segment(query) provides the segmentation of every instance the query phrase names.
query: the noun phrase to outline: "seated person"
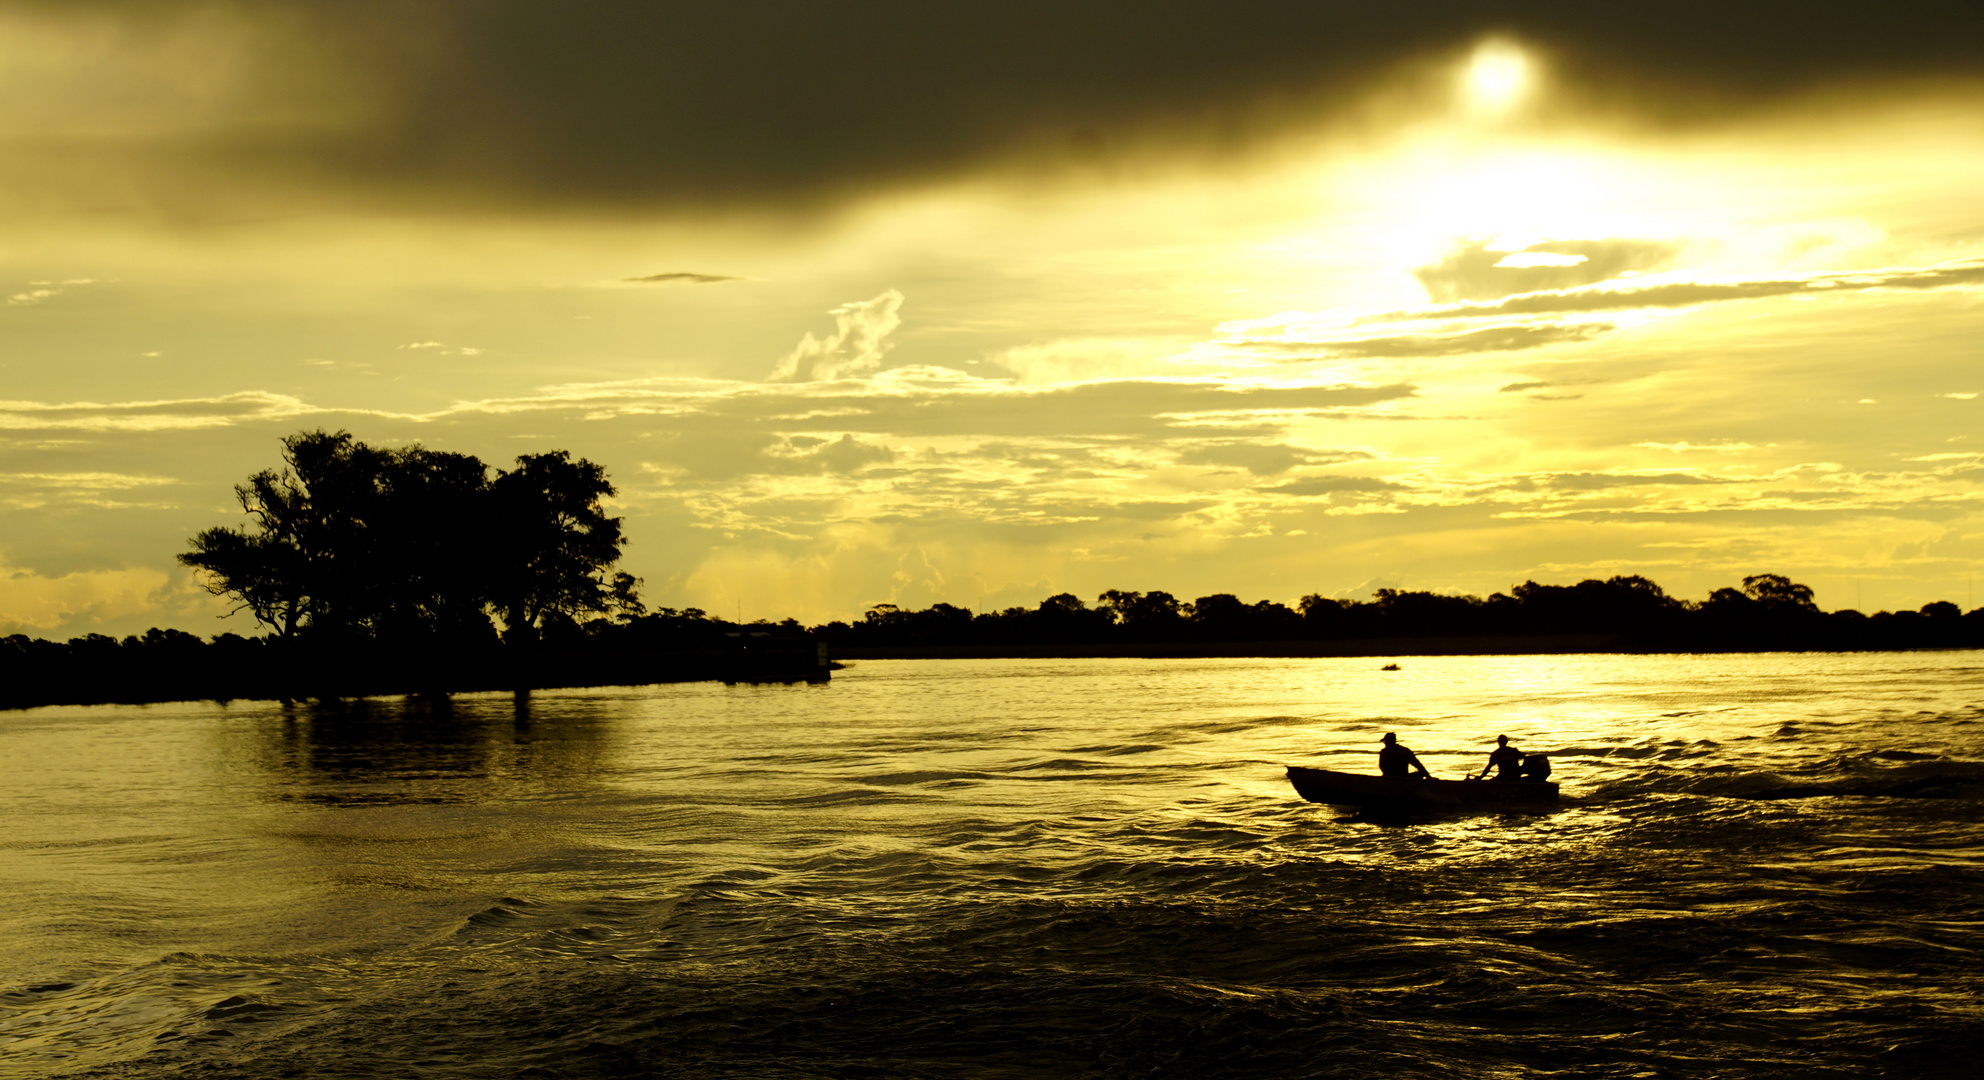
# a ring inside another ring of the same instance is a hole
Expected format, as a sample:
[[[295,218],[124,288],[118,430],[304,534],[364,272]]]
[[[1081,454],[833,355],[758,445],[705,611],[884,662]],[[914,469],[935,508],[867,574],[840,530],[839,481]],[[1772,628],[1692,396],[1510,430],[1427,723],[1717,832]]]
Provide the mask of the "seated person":
[[[1387,732],[1382,738],[1383,746],[1379,753],[1379,764],[1382,777],[1405,779],[1411,776],[1410,770],[1416,769],[1421,777],[1431,779],[1430,773],[1410,749],[1397,742],[1395,734]]]
[[[1498,771],[1493,779],[1499,781],[1515,781],[1521,779],[1521,770],[1523,755],[1519,749],[1510,745],[1506,735],[1497,735],[1498,747],[1491,753],[1488,763],[1483,769],[1480,776],[1485,778],[1490,768]]]

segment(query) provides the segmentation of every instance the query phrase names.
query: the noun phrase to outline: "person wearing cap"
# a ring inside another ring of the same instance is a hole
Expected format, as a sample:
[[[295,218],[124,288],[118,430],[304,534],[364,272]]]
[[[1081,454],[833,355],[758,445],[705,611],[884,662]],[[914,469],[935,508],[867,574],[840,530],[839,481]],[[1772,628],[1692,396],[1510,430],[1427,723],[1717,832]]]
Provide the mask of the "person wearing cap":
[[[1491,753],[1488,763],[1478,776],[1469,778],[1474,779],[1485,778],[1491,768],[1497,770],[1495,781],[1515,781],[1523,779],[1522,770],[1524,756],[1520,750],[1510,745],[1506,735],[1497,735],[1498,748]]]
[[[1379,763],[1381,775],[1388,778],[1406,779],[1411,776],[1410,770],[1416,769],[1421,777],[1431,779],[1430,773],[1410,749],[1397,742],[1395,734],[1388,732],[1382,738],[1383,747],[1379,752]]]

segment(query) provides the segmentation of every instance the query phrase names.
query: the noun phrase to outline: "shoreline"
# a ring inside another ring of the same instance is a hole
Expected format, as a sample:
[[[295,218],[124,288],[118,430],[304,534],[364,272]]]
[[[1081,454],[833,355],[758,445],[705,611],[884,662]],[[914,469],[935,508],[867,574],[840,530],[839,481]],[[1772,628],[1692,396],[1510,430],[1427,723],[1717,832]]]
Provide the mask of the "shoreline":
[[[564,657],[533,672],[455,671],[451,686],[410,678],[353,679],[337,687],[318,684],[319,693],[278,693],[269,682],[237,686],[234,693],[216,693],[214,684],[146,694],[96,686],[92,692],[17,695],[13,701],[0,700],[0,713],[47,707],[163,704],[200,701],[340,701],[373,698],[422,697],[700,682],[764,684],[826,683],[847,662],[882,660],[1280,659],[1445,657],[1452,656],[1689,655],[1980,651],[1977,644],[1839,648],[1761,642],[1749,647],[1635,643],[1625,635],[1534,635],[1504,638],[1424,637],[1362,640],[890,646],[849,646],[830,651],[816,646],[806,649],[808,663],[793,664],[794,656],[759,656],[740,664],[736,655],[687,652]]]

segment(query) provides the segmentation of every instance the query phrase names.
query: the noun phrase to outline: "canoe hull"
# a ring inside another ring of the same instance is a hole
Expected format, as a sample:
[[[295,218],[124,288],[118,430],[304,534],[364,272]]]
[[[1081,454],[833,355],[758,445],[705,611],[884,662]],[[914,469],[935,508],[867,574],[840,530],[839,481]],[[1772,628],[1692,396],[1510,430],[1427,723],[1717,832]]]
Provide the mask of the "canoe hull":
[[[1546,781],[1521,781],[1398,779],[1292,766],[1287,768],[1288,778],[1302,798],[1312,802],[1380,810],[1510,809],[1515,810],[1549,808],[1559,804],[1559,785]]]

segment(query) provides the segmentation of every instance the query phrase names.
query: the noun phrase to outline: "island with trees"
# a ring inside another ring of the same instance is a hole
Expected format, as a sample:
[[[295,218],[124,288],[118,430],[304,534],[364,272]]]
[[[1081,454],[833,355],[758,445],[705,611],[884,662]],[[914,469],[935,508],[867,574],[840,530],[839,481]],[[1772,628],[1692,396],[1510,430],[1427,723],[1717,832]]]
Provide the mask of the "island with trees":
[[[283,439],[282,468],[259,471],[235,490],[247,523],[202,530],[179,557],[215,593],[251,615],[264,632],[211,637],[158,628],[120,640],[94,633],[59,643],[16,635],[0,639],[0,707],[208,699],[298,699],[720,679],[735,682],[826,680],[834,658],[1296,656],[1984,648],[1984,612],[1941,601],[1900,612],[1822,611],[1809,588],[1779,574],[1755,574],[1700,601],[1678,599],[1641,575],[1548,586],[1531,581],[1487,597],[1380,588],[1368,601],[1304,595],[1294,606],[1218,593],[1184,602],[1168,592],[1104,591],[1093,606],[1066,592],[1027,606],[979,613],[942,602],[918,611],[877,603],[859,620],[804,628],[795,619],[733,624],[694,608],[647,610],[636,577],[615,569],[627,539],[602,502],[615,494],[603,467],[561,451],[520,456],[512,469],[492,469],[473,456],[422,448],[376,449],[343,432],[310,431]]]
[[[119,640],[97,633],[59,643],[16,636],[0,639],[0,706],[235,698],[290,699],[640,683],[716,678],[738,681],[796,681],[828,677],[821,644],[796,625],[737,627],[692,610],[648,612],[638,596],[639,579],[614,568],[626,543],[619,518],[606,514],[602,501],[616,494],[602,467],[563,451],[520,456],[512,469],[491,469],[475,456],[420,447],[374,448],[343,432],[308,431],[282,440],[282,467],[262,470],[234,489],[247,524],[202,530],[178,559],[265,630],[256,637],[224,632],[210,641],[184,631],[156,629]]]

